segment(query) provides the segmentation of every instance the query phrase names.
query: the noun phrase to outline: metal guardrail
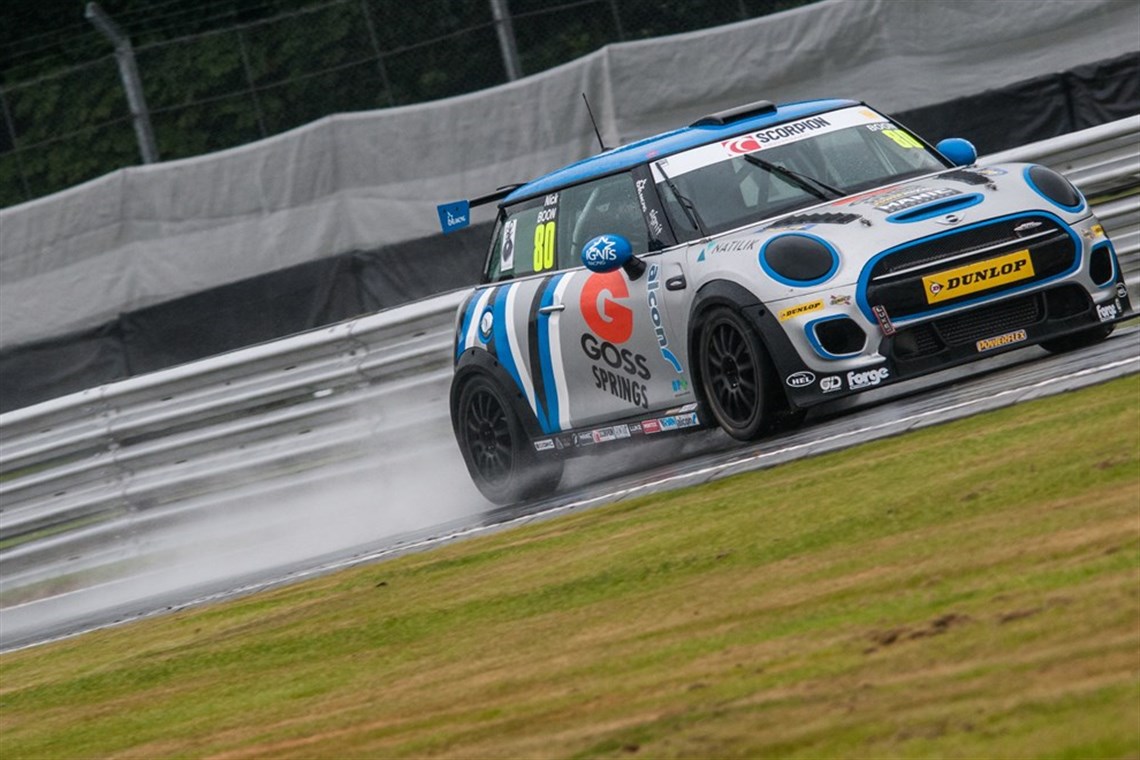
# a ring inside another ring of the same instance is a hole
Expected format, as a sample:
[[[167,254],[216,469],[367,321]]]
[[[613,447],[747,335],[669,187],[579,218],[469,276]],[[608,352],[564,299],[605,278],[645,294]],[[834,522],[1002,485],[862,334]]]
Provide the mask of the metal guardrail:
[[[454,449],[446,416],[454,313],[465,294],[457,292],[219,356],[92,389],[0,415],[0,575],[4,591],[169,549],[169,529],[192,517],[232,507],[255,495],[282,493],[315,478],[342,478],[368,467],[379,446],[389,461],[416,451]],[[1087,194],[1114,242],[1131,286],[1140,285],[1140,120],[1139,116],[986,157],[985,161],[1035,161],[1062,170]]]

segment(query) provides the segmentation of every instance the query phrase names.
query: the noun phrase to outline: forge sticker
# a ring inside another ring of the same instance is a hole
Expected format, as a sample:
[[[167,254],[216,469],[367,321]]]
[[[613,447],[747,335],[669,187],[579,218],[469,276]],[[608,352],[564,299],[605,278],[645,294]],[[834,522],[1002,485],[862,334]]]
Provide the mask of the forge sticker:
[[[1035,274],[1029,250],[1025,249],[1006,255],[959,267],[923,277],[922,281],[927,303],[934,304],[1003,285],[1032,278]]]

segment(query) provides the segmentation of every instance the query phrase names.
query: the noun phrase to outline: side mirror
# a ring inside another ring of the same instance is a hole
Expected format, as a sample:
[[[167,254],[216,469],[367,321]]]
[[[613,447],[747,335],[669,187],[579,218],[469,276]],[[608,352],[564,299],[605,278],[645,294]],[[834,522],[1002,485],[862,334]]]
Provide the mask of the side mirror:
[[[977,159],[977,151],[971,142],[962,138],[946,138],[937,143],[936,148],[939,152],[957,166],[968,166],[974,164]]]
[[[622,267],[632,281],[638,279],[645,270],[646,264],[633,255],[631,243],[622,236],[614,234],[604,234],[595,237],[588,241],[581,251],[582,262],[591,272],[606,273]]]

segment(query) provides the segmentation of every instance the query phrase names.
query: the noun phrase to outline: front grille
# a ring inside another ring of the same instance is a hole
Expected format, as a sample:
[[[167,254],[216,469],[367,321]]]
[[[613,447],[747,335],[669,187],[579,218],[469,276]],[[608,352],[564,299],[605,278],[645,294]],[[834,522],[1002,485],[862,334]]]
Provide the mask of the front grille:
[[[1034,295],[1012,299],[981,308],[945,317],[934,322],[935,328],[948,345],[955,346],[976,342],[981,339],[992,337],[1029,326],[1039,321],[1044,315],[1041,295]]]
[[[895,357],[902,360],[909,360],[938,353],[946,348],[970,344],[982,339],[994,337],[1036,324],[1045,318],[1046,312],[1043,294],[1032,294],[984,306],[964,312],[947,316],[925,323],[900,330],[895,336],[893,349]]]
[[[1078,254],[1076,240],[1070,230],[1055,218],[1043,215],[1020,215],[989,222],[954,233],[927,238],[900,248],[878,259],[867,274],[867,302],[872,305],[883,305],[893,318],[903,318],[975,298],[991,295],[1057,276],[1072,268]],[[1028,249],[1034,274],[1030,277],[998,285],[988,289],[971,291],[952,299],[944,298],[932,304],[922,278]]]

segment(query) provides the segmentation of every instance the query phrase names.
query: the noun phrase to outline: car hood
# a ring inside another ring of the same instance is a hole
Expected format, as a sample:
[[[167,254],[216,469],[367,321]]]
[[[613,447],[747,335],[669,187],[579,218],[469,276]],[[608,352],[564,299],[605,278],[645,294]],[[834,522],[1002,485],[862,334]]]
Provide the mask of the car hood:
[[[716,250],[759,250],[773,238],[792,233],[818,238],[834,248],[839,258],[838,268],[825,284],[827,288],[856,283],[868,262],[880,253],[916,240],[953,234],[988,220],[1013,215],[1044,212],[1071,224],[1090,213],[1086,202],[1074,212],[1050,201],[1034,188],[1026,176],[1029,164],[1003,164],[955,169],[880,188],[804,209],[741,231],[719,236],[707,243],[699,254],[711,259]],[[802,294],[805,289],[780,284],[770,296]]]

